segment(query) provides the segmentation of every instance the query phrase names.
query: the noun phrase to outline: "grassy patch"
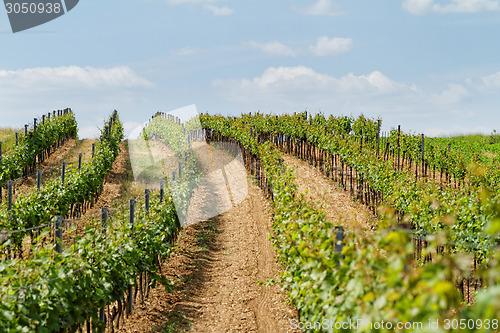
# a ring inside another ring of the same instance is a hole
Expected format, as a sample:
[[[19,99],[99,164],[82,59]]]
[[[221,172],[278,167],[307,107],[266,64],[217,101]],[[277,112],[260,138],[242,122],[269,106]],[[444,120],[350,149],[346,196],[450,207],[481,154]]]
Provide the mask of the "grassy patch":
[[[18,132],[21,136],[21,131],[20,129],[8,128],[0,128],[0,140],[2,143],[2,151],[3,153],[7,151],[15,146],[15,133]]]
[[[160,326],[156,326],[152,328],[152,332],[165,333],[183,332],[188,331],[189,326],[191,325],[191,321],[188,320],[184,314],[177,312],[167,314],[169,321],[164,323]]]
[[[469,143],[489,144],[496,144],[500,143],[500,133],[498,133],[495,129],[491,134],[487,135],[479,133],[459,134],[455,135],[445,136],[446,137],[453,140],[466,142]]]

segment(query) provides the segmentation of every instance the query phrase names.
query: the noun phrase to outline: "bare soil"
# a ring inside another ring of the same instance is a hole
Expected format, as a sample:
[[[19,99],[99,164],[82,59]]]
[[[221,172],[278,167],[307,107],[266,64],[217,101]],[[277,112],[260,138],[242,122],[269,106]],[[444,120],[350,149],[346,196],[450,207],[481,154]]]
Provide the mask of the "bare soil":
[[[62,162],[66,162],[69,171],[69,168],[78,166],[78,158],[80,151],[82,154],[82,164],[90,158],[91,158],[91,147],[94,140],[89,139],[79,140],[69,139],[59,148],[54,152],[42,163],[37,168],[42,170],[42,185],[50,180],[61,176],[62,166]],[[28,177],[21,179],[15,186],[13,197],[14,201],[19,194],[26,194],[33,190],[37,185],[37,176],[35,172]]]
[[[71,222],[66,224],[67,229],[73,224],[77,224],[77,230],[70,235],[64,234],[67,239],[66,242],[70,242],[70,238],[83,233],[85,228],[93,217],[99,219],[102,207],[111,208],[110,212],[120,206],[126,204],[128,200],[136,197],[141,194],[141,190],[133,183],[133,176],[130,164],[129,152],[127,145],[127,141],[123,141],[120,146],[120,152],[113,163],[112,169],[107,175],[104,181],[102,191],[93,207],[89,208],[81,218],[75,219]]]
[[[486,151],[482,154],[485,154],[483,155],[489,158],[493,158],[497,157],[497,154],[495,154],[489,151]]]
[[[123,141],[120,146],[121,150],[114,162],[113,167],[106,177],[103,184],[103,189],[94,206],[86,210],[84,215],[79,218],[65,220],[64,225],[65,231],[76,226],[76,230],[70,233],[63,232],[63,243],[68,247],[77,235],[82,235],[85,231],[85,227],[91,223],[92,218],[100,218],[101,207],[113,208],[125,203],[127,199],[135,198],[141,191],[134,186],[127,146],[127,142]],[[82,147],[91,147],[93,140],[88,140],[88,142],[81,142],[75,146],[72,146],[64,155],[70,162],[76,155],[76,162],[78,162],[79,149]],[[31,241],[30,236],[26,236],[23,245],[24,256],[29,256]],[[87,159],[91,159],[91,149],[87,157],[85,153],[82,155]]]
[[[108,174],[104,181],[103,190],[96,203],[92,208],[88,209],[82,217],[71,222],[68,221],[64,224],[66,229],[75,224],[77,225],[77,231],[71,234],[63,233],[63,239],[65,244],[70,244],[75,235],[83,233],[85,227],[89,222],[90,218],[98,215],[102,207],[110,207],[118,205],[123,196],[133,192],[131,190],[125,191],[125,187],[129,187],[128,181],[130,182],[133,177],[131,173],[130,162],[126,141],[121,143],[121,149],[120,153],[114,161],[113,168]],[[77,167],[79,153],[82,152],[82,164],[90,159],[92,154],[91,148],[94,140],[90,139],[80,140],[76,140],[70,139],[60,148],[55,152],[41,164],[40,168],[43,168],[44,172],[49,178],[59,177],[60,168],[63,161],[67,162],[68,167]],[[18,194],[32,192],[36,186],[36,176],[31,176],[22,183],[16,192]],[[24,256],[29,256],[31,240],[27,235],[23,245]],[[137,189],[134,194],[138,194]]]
[[[370,230],[372,226],[376,224],[376,219],[368,207],[355,200],[351,199],[350,194],[342,189],[331,179],[325,176],[322,172],[305,162],[291,155],[282,155],[288,167],[295,167],[295,177],[299,192],[303,194],[312,201],[317,203],[318,207],[326,213],[327,219],[335,223],[338,223],[353,230],[362,231]]]
[[[149,298],[143,303],[138,305],[131,317],[126,322],[119,332],[286,332],[290,331],[290,320],[298,318],[297,310],[289,304],[286,294],[275,281],[279,277],[280,271],[269,237],[271,230],[271,217],[268,204],[260,189],[247,179],[248,195],[240,204],[214,218],[187,226],[180,233],[176,248],[162,268],[164,275],[175,282],[175,291],[169,294],[161,287],[151,290]],[[214,161],[221,161],[228,157],[216,149],[209,148],[210,153],[199,160],[206,170],[214,169]]]
[[[91,211],[97,211],[104,207],[115,207],[124,203],[131,199],[135,198],[142,193],[141,189],[134,184],[134,179],[130,163],[130,159],[127,141],[123,141],[120,146],[120,152],[114,161],[112,170],[108,174],[105,179],[103,189],[94,207]]]

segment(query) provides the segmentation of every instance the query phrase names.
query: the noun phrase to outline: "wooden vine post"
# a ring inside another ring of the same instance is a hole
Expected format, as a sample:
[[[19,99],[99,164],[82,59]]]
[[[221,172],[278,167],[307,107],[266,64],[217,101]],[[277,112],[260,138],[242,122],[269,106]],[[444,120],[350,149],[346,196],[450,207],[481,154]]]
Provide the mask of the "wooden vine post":
[[[381,125],[381,121],[382,120],[378,119],[377,130],[377,135],[376,139],[377,147],[377,157],[379,156],[380,152],[380,133]]]
[[[160,205],[163,201],[164,193],[164,180],[162,179],[160,179]]]
[[[41,186],[41,179],[42,171],[43,170],[39,169],[37,171],[37,191],[40,192]]]
[[[398,129],[397,144],[398,155],[397,162],[397,170],[401,169],[400,168],[400,143],[401,129],[401,125],[398,125]]]
[[[150,199],[150,193],[149,189],[145,189],[145,207],[146,215],[149,216]]]
[[[101,212],[101,225],[102,233],[105,240],[107,236],[107,225],[108,211],[107,207],[102,207]],[[104,307],[99,309],[99,320],[104,323],[104,327],[106,327],[106,322],[107,322],[105,313],[105,309]],[[101,331],[104,333],[105,329]]]
[[[55,251],[58,253],[62,253],[62,249],[61,245],[62,241],[62,218],[64,218],[60,215],[58,215],[55,224]]]
[[[345,257],[340,253],[342,253],[343,247],[344,234],[344,230],[342,226],[336,226],[335,229],[336,233],[335,246],[335,252],[342,255],[341,258]]]
[[[64,185],[65,181],[66,166],[66,162],[62,162],[62,185]]]
[[[107,207],[102,207],[101,212],[101,224],[102,232],[105,239],[107,236],[107,225],[108,211]]]
[[[13,189],[13,182],[14,181],[10,180],[8,182],[8,209],[9,211],[12,210],[12,199],[13,193],[12,195]]]
[[[422,134],[421,137],[421,154],[422,170],[422,174],[424,174],[424,134]]]
[[[134,236],[134,209],[135,201],[134,199],[130,199],[129,204],[129,220],[131,227],[131,237],[133,240]],[[132,312],[133,306],[133,286],[129,285],[128,289],[127,302],[127,313],[129,316]]]

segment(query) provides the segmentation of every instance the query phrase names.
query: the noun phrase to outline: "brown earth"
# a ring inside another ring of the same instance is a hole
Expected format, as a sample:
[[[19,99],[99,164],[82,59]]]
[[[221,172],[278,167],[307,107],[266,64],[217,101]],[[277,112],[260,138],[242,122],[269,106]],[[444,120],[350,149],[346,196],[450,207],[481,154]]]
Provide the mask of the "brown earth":
[[[64,220],[64,229],[77,228],[71,233],[63,232],[63,243],[67,246],[71,244],[76,235],[80,235],[84,233],[85,227],[90,223],[92,218],[100,219],[101,207],[108,207],[112,209],[124,204],[130,199],[138,196],[142,191],[133,184],[133,178],[127,146],[127,142],[123,141],[120,146],[120,152],[113,164],[113,167],[104,180],[103,189],[94,206],[88,209],[82,217],[78,218]],[[83,154],[82,159],[84,161],[91,158],[91,146],[94,140],[81,140],[75,145],[70,145],[60,152],[59,154],[55,153],[52,157],[56,157],[51,160],[52,164],[47,163],[47,169],[56,167],[63,158],[70,163],[77,163],[80,150]],[[24,256],[29,256],[31,240],[27,235],[23,245]],[[90,150],[86,149],[90,147]]]
[[[489,158],[493,158],[497,157],[497,154],[495,154],[489,151],[486,151],[482,154],[485,154],[483,155]]]
[[[299,193],[303,194],[312,201],[317,203],[317,207],[321,209],[326,213],[327,219],[335,223],[338,222],[345,227],[360,231],[365,231],[370,230],[372,226],[376,224],[376,219],[368,207],[352,199],[348,192],[344,191],[331,179],[325,176],[322,172],[310,165],[306,162],[291,155],[283,155],[284,160],[288,167],[295,167],[295,179],[298,186]]]
[[[75,225],[77,226],[77,231],[70,234],[64,234],[64,237],[67,238],[66,242],[69,242],[75,235],[82,234],[92,218],[100,218],[102,207],[107,207],[112,215],[113,210],[126,205],[129,199],[137,198],[142,192],[140,188],[135,185],[133,181],[133,174],[131,168],[127,141],[123,141],[120,145],[120,152],[113,163],[113,166],[105,178],[102,191],[93,207],[89,208],[81,218],[66,220],[65,226],[68,228]]]
[[[101,207],[108,207],[112,208],[126,203],[130,199],[135,198],[144,193],[141,189],[135,185],[130,163],[130,159],[127,141],[123,141],[120,146],[120,152],[114,161],[112,170],[108,174],[105,179],[102,192],[98,199],[96,204],[91,211],[92,212],[100,211]]]
[[[85,163],[91,156],[91,147],[94,140],[89,139],[79,140],[69,139],[59,148],[54,152],[42,163],[37,168],[42,170],[42,185],[47,182],[57,177],[61,177],[62,166],[62,162],[66,162],[68,170],[73,167],[77,168],[78,164],[78,156],[81,151],[82,155],[82,163]],[[37,185],[37,175],[36,172],[27,177],[19,180],[15,187],[13,197],[14,201],[19,194],[26,194],[35,189]]]
[[[184,227],[179,236],[176,247],[162,269],[166,276],[175,282],[175,290],[170,294],[160,287],[152,290],[148,299],[143,303],[138,305],[131,317],[126,322],[119,332],[177,332],[182,331],[207,332],[290,332],[290,320],[298,318],[297,310],[288,304],[286,293],[274,281],[278,278],[280,271],[269,238],[271,230],[271,218],[268,204],[259,188],[247,180],[248,188],[248,195],[239,205],[216,217]],[[214,161],[221,161],[228,157],[218,150],[208,147],[209,153],[199,158],[204,170],[214,169]]]

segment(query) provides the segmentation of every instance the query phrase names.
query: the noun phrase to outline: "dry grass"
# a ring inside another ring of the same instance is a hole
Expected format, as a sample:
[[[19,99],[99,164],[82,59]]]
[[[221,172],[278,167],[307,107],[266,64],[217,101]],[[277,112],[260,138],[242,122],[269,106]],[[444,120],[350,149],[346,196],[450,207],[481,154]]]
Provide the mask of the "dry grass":
[[[9,128],[0,128],[0,140],[2,143],[2,152],[5,152],[15,146],[15,133],[17,132],[21,133],[21,129]]]

